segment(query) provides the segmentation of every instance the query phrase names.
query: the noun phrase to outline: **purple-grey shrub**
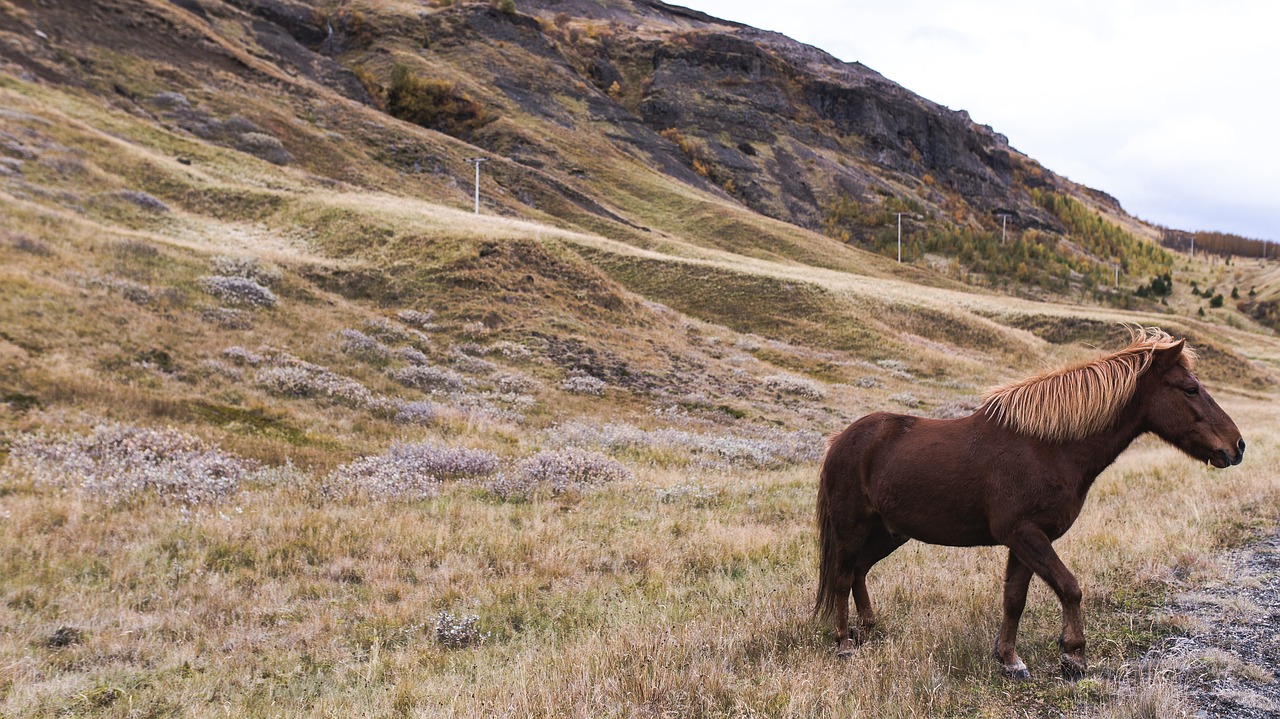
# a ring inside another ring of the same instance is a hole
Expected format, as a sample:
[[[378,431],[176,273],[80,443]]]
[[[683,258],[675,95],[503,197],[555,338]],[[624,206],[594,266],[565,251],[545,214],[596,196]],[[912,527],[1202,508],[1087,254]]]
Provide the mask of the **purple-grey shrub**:
[[[459,649],[481,643],[489,636],[477,628],[478,615],[454,615],[447,611],[442,610],[436,619],[435,636],[437,643],[449,649]]]
[[[384,342],[399,343],[409,341],[409,335],[402,329],[384,317],[375,317],[362,323],[363,332]]]
[[[93,498],[113,502],[123,502],[152,495],[161,501],[195,505],[219,501],[236,492],[240,482],[251,477],[258,466],[175,429],[153,429],[120,424],[96,426],[89,435],[51,436],[40,433],[19,435],[11,445],[9,461],[3,471],[7,475],[30,478],[35,484],[79,491]]]
[[[150,194],[143,191],[123,189],[101,193],[95,197],[111,200],[123,200],[131,203],[143,209],[154,212],[162,212],[166,213],[171,211],[167,204]]]
[[[293,161],[293,157],[284,147],[279,139],[263,132],[250,131],[241,133],[234,143],[238,149],[261,158],[273,164],[280,165],[286,165]]]
[[[592,396],[601,396],[606,386],[605,382],[597,378],[585,375],[579,375],[567,378],[560,385],[561,389],[573,394],[587,395]]]
[[[914,394],[903,392],[905,393],[898,393],[890,396],[889,400],[903,405],[909,408],[917,408],[921,405],[921,401]]]
[[[358,330],[352,329],[343,329],[336,334],[340,342],[340,349],[346,354],[373,362],[385,362],[391,357],[391,351],[382,342]]]
[[[425,354],[419,349],[412,347],[401,347],[394,351],[395,357],[403,361],[413,365],[425,366],[429,364],[429,360]]]
[[[504,340],[491,345],[489,349],[490,352],[497,352],[507,359],[512,360],[521,360],[531,358],[532,352],[528,347],[514,342]]]
[[[430,310],[422,311],[411,309],[406,309],[398,311],[397,318],[404,323],[422,329],[428,330],[435,329],[436,325],[432,324],[435,318],[435,312]]]
[[[129,301],[139,305],[152,305],[156,300],[156,295],[150,287],[127,279],[111,275],[86,275],[78,273],[70,273],[71,279],[81,286],[101,288],[117,293]]]
[[[502,372],[494,377],[494,381],[500,392],[509,393],[525,394],[540,388],[541,384],[535,379],[527,375],[513,372]]]
[[[212,275],[199,278],[198,282],[203,291],[225,302],[233,304],[261,307],[275,307],[278,299],[271,290],[255,281],[244,277],[221,275]]]
[[[331,473],[324,484],[330,494],[351,494],[380,499],[420,499],[433,495],[441,483],[448,480],[479,479],[492,475],[499,467],[500,459],[492,452],[462,448],[450,448],[427,442],[397,443],[382,454],[361,457]]]
[[[437,413],[436,405],[429,401],[422,400],[412,401],[395,398],[386,401],[385,413],[389,416],[390,420],[397,424],[411,424],[424,425],[431,424],[436,419]]]
[[[325,368],[307,363],[264,367],[255,374],[254,383],[275,394],[299,398],[326,398],[343,405],[354,408],[377,408],[377,399],[370,390],[355,380],[335,373]]]
[[[764,377],[762,381],[765,387],[779,393],[795,395],[807,399],[816,401],[825,398],[827,391],[813,381],[805,378],[787,374],[778,374]]]
[[[816,461],[821,458],[826,446],[820,433],[806,430],[787,432],[779,430],[764,431],[758,436],[705,434],[672,428],[646,430],[624,423],[589,424],[580,422],[568,422],[549,430],[549,443],[562,446],[595,447],[612,452],[627,451],[678,452],[690,455],[695,464],[711,469],[758,468],[766,469]]]
[[[506,499],[527,498],[543,493],[555,496],[571,491],[580,492],[608,483],[631,479],[632,471],[616,460],[597,452],[568,447],[544,450],[522,461],[518,466],[514,475],[497,477],[485,484],[486,489]]]
[[[466,382],[461,374],[449,369],[440,367],[416,365],[393,370],[390,375],[395,381],[405,386],[427,391],[459,392],[463,390]]]
[[[948,402],[941,404],[934,409],[930,416],[939,419],[951,419],[955,418],[966,417],[974,413],[980,406],[977,402],[968,400],[959,400],[961,401]]]
[[[281,273],[277,268],[265,264],[256,258],[225,255],[213,257],[210,265],[214,275],[239,277],[251,280],[263,286],[272,286],[281,280]]]
[[[655,496],[659,502],[669,504],[689,504],[693,506],[703,507],[712,506],[720,501],[722,493],[720,489],[693,482],[685,482],[671,487],[656,489]]]
[[[241,330],[250,329],[252,325],[251,315],[244,310],[224,307],[207,307],[200,310],[200,317],[202,321],[220,326],[226,329]]]
[[[237,364],[256,367],[267,361],[265,357],[259,354],[250,351],[240,346],[236,345],[225,348],[222,352],[223,357]]]
[[[471,374],[484,375],[491,374],[498,369],[497,365],[492,362],[466,353],[455,348],[452,354],[452,360],[455,367],[464,372]]]

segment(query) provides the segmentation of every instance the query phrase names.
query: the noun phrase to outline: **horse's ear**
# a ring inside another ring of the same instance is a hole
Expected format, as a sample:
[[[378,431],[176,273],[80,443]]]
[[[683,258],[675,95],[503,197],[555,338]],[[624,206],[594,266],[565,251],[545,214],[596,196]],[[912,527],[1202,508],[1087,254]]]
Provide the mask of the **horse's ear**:
[[[1185,345],[1185,339],[1181,339],[1170,347],[1154,350],[1154,363],[1158,370],[1162,372],[1170,369],[1180,361]]]

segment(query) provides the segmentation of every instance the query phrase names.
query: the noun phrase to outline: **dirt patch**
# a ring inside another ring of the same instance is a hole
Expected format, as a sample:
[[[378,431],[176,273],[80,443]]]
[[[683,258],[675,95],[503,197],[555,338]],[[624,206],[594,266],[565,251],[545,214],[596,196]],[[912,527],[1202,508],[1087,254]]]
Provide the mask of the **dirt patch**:
[[[1275,680],[1280,668],[1280,532],[1261,541],[1226,555],[1228,570],[1220,582],[1177,597],[1171,610],[1189,626],[1189,635],[1175,640],[1167,655],[1183,668],[1179,678],[1197,710],[1197,716],[1247,719],[1280,717],[1280,684]]]

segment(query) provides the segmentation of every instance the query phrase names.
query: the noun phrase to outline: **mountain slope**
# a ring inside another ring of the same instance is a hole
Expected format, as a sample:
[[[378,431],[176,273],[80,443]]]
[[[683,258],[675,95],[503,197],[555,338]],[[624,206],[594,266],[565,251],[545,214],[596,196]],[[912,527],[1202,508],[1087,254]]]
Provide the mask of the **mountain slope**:
[[[914,95],[863,66],[846,64],[785,38],[655,2],[526,2],[510,13],[483,2],[436,7],[392,2],[297,3],[289,0],[109,0],[88,7],[72,2],[4,5],[6,86],[17,114],[8,118],[9,191],[19,200],[213,252],[234,249],[343,269],[302,270],[323,287],[384,306],[434,298],[460,323],[477,320],[516,339],[547,333],[556,317],[596,317],[604,337],[615,327],[647,327],[646,310],[623,298],[628,290],[736,331],[861,354],[910,351],[902,330],[960,351],[1022,364],[1041,351],[1021,330],[991,323],[1009,313],[1043,315],[1041,308],[966,289],[971,267],[1019,256],[1057,262],[1086,297],[1107,263],[1085,240],[1098,227],[1101,247],[1134,241],[1144,229],[1101,194],[1075,187],[1012,150],[997,133]],[[897,264],[832,234],[832,195],[855,231],[894,208],[913,208],[951,229],[928,242],[958,252],[942,273],[936,261]],[[472,220],[437,206],[470,207],[471,169],[464,159],[484,155],[485,211],[543,223],[521,229]],[[397,96],[428,93],[450,112],[430,116],[444,133],[393,118]],[[998,208],[1039,229],[1006,249],[984,234]],[[129,205],[130,192],[153,198],[167,209],[151,214]],[[1154,253],[1145,266],[1169,261]],[[976,237],[980,252],[964,255]]]
[[[950,280],[991,282],[1020,268],[993,246],[1000,214],[1012,216],[1017,246],[1044,267],[1017,277],[1052,292],[1096,291],[1114,254],[1134,283],[1169,262],[1131,256],[1130,245],[1086,243],[1045,200],[1067,195],[1139,235],[1153,231],[1127,217],[1111,199],[1060,179],[1015,151],[996,132],[913,94],[860,65],[848,64],[786,38],[657,3],[521,3],[514,13],[476,2],[437,7],[391,2],[300,3],[289,0],[190,1],[176,4],[116,0],[85,14],[76,3],[51,3],[12,15],[24,23],[11,48],[26,48],[12,58],[27,71],[129,102],[166,126],[361,186],[431,197],[466,206],[472,177],[462,159],[487,149],[485,203],[493,211],[560,223],[646,246],[667,236],[738,252],[866,272],[896,271],[849,248],[884,249],[893,242],[894,213],[906,212],[907,258],[946,270]],[[453,135],[422,133],[378,115],[377,107]],[[130,36],[155,36],[162,41],[134,54]],[[37,23],[52,29],[47,42],[31,42]],[[914,280],[946,284],[939,274],[916,272]],[[413,115],[413,101],[433,110]],[[764,223],[757,212],[790,224]]]

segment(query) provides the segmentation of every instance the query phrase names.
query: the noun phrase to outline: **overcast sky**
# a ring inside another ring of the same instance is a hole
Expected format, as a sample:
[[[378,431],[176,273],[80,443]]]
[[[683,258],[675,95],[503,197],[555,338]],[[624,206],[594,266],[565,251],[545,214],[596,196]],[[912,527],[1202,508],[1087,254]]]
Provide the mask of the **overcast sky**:
[[[820,48],[841,59],[860,62],[914,92],[950,108],[968,110],[974,120],[1008,136],[1011,145],[1057,173],[1115,196],[1132,215],[1174,228],[1229,231],[1251,237],[1280,241],[1280,4],[1259,0],[1078,0],[1070,2],[903,0],[668,0],[722,18],[778,32]]]

